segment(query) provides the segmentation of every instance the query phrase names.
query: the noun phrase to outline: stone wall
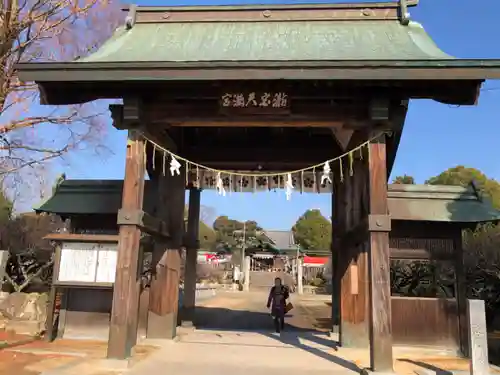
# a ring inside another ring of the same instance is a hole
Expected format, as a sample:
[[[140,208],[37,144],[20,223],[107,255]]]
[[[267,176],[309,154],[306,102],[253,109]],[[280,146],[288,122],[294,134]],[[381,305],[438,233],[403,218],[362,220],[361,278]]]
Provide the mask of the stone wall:
[[[24,334],[34,336],[41,334],[45,326],[48,298],[48,294],[30,293],[24,293],[16,292],[0,297],[0,329],[16,332],[18,334]]]

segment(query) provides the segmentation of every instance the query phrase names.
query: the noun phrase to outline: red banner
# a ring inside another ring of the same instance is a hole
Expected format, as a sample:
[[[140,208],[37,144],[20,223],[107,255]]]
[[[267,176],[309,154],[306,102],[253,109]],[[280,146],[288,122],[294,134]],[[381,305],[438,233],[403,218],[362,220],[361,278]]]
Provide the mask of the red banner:
[[[304,265],[305,264],[309,264],[324,265],[328,262],[328,257],[315,257],[305,256],[303,260]]]

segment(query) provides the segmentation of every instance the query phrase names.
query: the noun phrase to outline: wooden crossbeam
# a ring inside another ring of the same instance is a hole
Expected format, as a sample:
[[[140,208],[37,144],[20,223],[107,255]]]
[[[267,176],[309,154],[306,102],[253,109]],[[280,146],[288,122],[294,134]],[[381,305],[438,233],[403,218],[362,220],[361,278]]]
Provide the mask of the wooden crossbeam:
[[[135,225],[139,227],[143,231],[152,235],[157,235],[165,238],[169,237],[169,231],[166,223],[160,219],[153,216],[141,210],[136,210],[120,209],[118,212],[117,225]]]

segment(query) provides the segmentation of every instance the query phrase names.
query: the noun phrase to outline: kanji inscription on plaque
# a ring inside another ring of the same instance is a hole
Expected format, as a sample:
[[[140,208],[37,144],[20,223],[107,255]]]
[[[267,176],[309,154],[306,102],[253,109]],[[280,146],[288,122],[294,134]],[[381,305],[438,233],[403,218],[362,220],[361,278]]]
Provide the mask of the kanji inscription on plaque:
[[[285,109],[289,107],[289,98],[287,94],[283,92],[251,92],[247,93],[239,92],[227,92],[221,95],[220,101],[222,108],[239,108],[270,109]]]

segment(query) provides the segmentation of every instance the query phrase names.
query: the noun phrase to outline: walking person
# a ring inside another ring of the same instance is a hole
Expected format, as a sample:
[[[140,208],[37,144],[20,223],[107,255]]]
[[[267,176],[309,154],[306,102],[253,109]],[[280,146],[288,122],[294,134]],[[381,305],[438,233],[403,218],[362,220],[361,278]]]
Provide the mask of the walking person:
[[[289,297],[289,291],[287,287],[282,284],[282,279],[278,277],[274,279],[275,285],[271,288],[268,299],[267,306],[269,308],[271,308],[271,314],[273,317],[276,332],[279,333],[284,329],[284,319],[286,311],[286,301]]]

